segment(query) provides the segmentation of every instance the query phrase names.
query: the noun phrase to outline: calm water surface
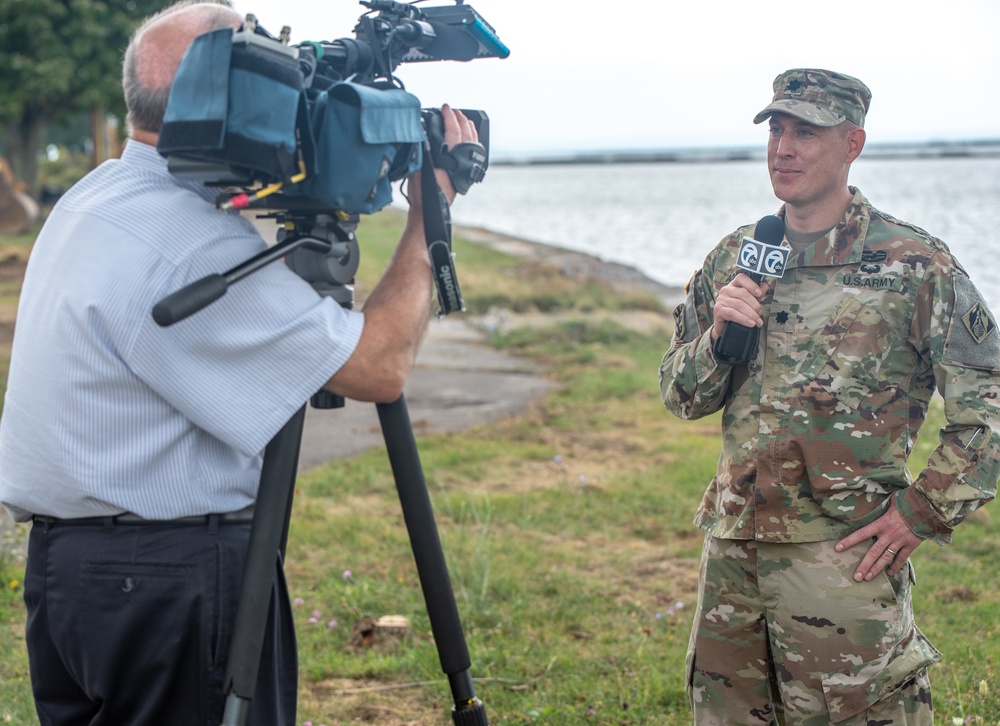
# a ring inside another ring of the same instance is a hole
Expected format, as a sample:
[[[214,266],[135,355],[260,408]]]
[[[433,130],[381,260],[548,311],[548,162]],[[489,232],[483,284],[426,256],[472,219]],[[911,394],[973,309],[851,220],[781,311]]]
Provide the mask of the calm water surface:
[[[713,163],[656,163],[491,167],[483,184],[456,202],[452,212],[456,224],[476,226],[543,243],[589,253],[600,258],[633,266],[662,284],[683,285],[711,248],[732,230],[777,210],[780,203],[773,197],[763,160]],[[877,208],[920,227],[947,242],[979,287],[995,313],[1000,314],[1000,238],[1000,158],[864,160],[864,156],[852,166],[851,179]]]

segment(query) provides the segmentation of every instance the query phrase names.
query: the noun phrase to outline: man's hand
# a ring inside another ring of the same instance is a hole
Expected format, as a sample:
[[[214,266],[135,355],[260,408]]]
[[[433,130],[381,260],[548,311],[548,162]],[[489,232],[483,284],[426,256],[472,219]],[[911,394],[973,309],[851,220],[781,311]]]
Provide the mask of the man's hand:
[[[894,506],[890,506],[889,510],[874,522],[852,533],[836,544],[838,553],[869,539],[874,539],[854,575],[854,580],[858,582],[871,580],[881,571],[888,567],[889,574],[894,575],[901,569],[910,555],[923,541],[909,529]]]
[[[450,149],[461,143],[478,142],[478,133],[474,123],[467,118],[461,111],[453,109],[446,104],[441,108],[445,142]],[[416,171],[407,181],[407,190],[411,209],[421,209],[421,195],[420,172]],[[441,169],[435,169],[435,173],[439,186],[450,204],[455,200],[456,192],[447,172]]]
[[[760,301],[769,289],[768,283],[756,284],[747,274],[739,273],[732,281],[720,290],[713,312],[714,321],[711,333],[712,343],[722,335],[726,323],[731,321],[750,328],[762,326],[764,321],[761,316],[762,305]]]

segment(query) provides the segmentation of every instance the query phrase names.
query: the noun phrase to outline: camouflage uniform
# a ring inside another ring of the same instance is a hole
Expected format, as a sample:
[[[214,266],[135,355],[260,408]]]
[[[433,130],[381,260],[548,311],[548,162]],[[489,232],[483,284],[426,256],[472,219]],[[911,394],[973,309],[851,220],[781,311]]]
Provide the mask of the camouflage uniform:
[[[897,725],[933,723],[929,681],[925,668],[941,657],[913,624],[909,564],[892,577],[884,572],[869,581],[855,582],[850,578],[868,548],[860,545],[838,554],[834,542],[776,543],[719,539],[709,536],[705,540],[698,607],[699,621],[692,633],[687,662],[690,695],[697,724],[797,724]]]
[[[716,293],[734,277],[740,240],[754,230],[745,226],[722,241],[688,283],[686,301],[674,311],[676,332],[659,368],[661,394],[667,409],[683,419],[696,419],[722,410],[722,456],[694,521],[707,532],[700,606],[689,655],[692,706],[700,723],[740,723],[769,723],[777,707],[793,723],[849,723],[852,716],[876,718],[894,700],[907,703],[900,713],[923,709],[921,716],[887,716],[880,724],[930,722],[930,701],[924,668],[940,657],[914,626],[909,601],[909,564],[894,578],[884,572],[868,584],[850,580],[867,547],[834,554],[833,543],[896,507],[913,533],[944,545],[958,523],[995,496],[1000,468],[1000,332],[982,297],[942,241],[873,208],[856,188],[853,199],[840,223],[824,238],[789,258],[786,269],[762,301],[760,343],[748,365],[735,368],[717,364],[710,339]],[[944,399],[947,424],[926,469],[913,481],[905,465],[935,387]],[[768,621],[770,606],[759,588],[777,571],[788,583],[798,581],[798,601],[779,599],[789,619],[782,623]],[[771,666],[761,653],[736,658],[748,638],[771,642]],[[735,692],[743,678],[765,696],[752,707]],[[757,562],[752,576],[738,569],[766,554],[767,568]],[[882,623],[878,610],[892,604],[893,621]],[[819,603],[845,600],[852,605],[832,610]],[[840,673],[822,671],[839,658]],[[880,587],[884,596],[873,599],[867,589]],[[706,664],[714,641],[719,657]],[[742,619],[743,632],[727,629]]]

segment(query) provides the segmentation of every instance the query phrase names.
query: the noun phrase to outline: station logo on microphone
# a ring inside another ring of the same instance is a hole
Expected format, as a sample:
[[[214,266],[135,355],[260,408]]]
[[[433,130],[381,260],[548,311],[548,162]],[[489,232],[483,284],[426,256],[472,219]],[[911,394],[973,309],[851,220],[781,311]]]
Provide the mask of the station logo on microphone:
[[[737,266],[747,272],[763,276],[778,277],[780,278],[783,274],[790,250],[781,246],[767,244],[748,237],[743,237],[738,254]]]

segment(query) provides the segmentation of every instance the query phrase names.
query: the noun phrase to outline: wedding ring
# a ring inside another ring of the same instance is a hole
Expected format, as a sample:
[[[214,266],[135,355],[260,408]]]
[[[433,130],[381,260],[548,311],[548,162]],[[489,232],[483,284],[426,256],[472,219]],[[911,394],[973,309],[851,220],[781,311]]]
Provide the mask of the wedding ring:
[[[894,556],[898,553],[896,551],[886,547],[885,552],[893,556]]]

